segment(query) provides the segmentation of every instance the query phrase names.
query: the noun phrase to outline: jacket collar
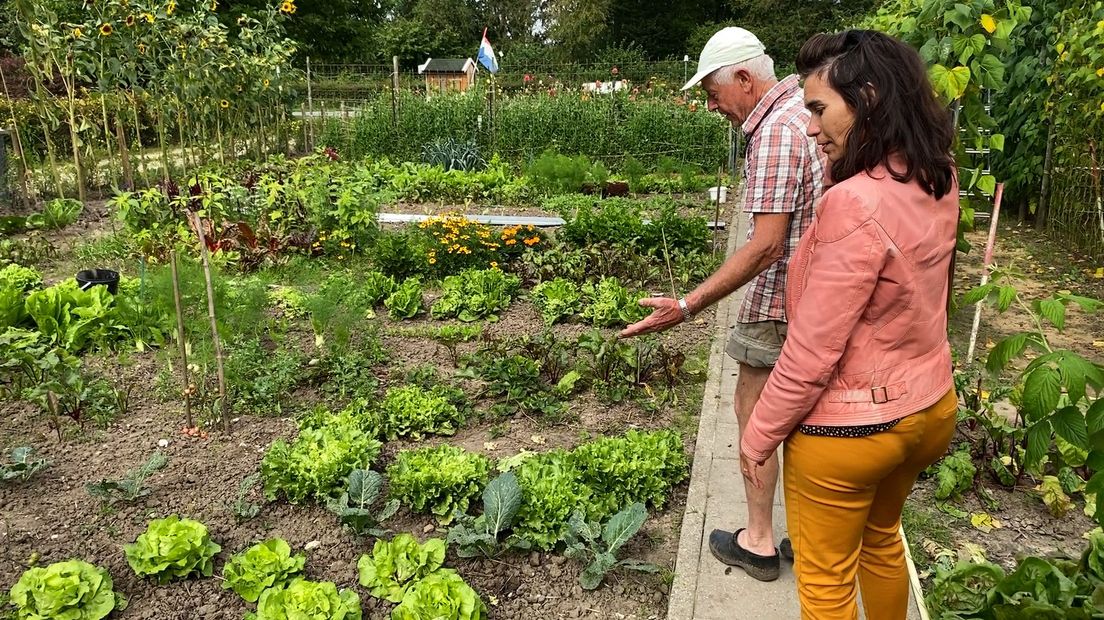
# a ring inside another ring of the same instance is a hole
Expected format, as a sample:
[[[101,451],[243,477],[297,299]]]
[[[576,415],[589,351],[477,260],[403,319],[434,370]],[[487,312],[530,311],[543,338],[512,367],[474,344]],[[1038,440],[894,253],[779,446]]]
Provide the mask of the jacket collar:
[[[797,75],[789,75],[769,89],[759,101],[741,127],[744,133],[749,136],[753,134],[778,101],[784,97],[793,96],[800,88]]]

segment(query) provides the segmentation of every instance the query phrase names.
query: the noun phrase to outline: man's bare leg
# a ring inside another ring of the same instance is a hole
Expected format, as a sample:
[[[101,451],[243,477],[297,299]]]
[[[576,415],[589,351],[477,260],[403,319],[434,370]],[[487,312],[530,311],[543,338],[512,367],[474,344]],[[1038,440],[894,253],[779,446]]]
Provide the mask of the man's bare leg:
[[[759,473],[763,485],[762,489],[757,488],[744,478],[744,482],[748,511],[747,526],[739,535],[737,542],[743,548],[759,555],[767,556],[776,555],[775,542],[773,531],[773,506],[779,468],[778,456],[775,452],[767,461]],[[740,363],[734,400],[735,410],[739,425],[741,437],[771,372],[772,368],[760,368]]]

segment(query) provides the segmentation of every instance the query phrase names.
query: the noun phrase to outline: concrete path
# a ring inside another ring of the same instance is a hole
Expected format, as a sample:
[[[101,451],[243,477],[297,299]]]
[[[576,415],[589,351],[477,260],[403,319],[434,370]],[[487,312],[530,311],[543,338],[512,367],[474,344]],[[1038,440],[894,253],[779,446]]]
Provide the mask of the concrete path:
[[[714,329],[709,372],[701,414],[686,508],[682,524],[675,576],[669,600],[668,620],[767,620],[800,618],[792,565],[784,560],[780,579],[766,584],[747,576],[740,568],[728,568],[714,558],[708,548],[708,532],[715,528],[731,529],[742,526],[746,520],[746,499],[739,463],[738,428],[732,403],[739,365],[723,351],[727,336],[735,321],[743,295],[743,288],[719,304]],[[731,255],[737,245],[744,242],[747,232],[746,216],[737,212],[732,223],[727,255]],[[776,493],[775,536],[780,537],[786,532],[780,483]],[[918,611],[911,605],[909,619],[920,618]]]

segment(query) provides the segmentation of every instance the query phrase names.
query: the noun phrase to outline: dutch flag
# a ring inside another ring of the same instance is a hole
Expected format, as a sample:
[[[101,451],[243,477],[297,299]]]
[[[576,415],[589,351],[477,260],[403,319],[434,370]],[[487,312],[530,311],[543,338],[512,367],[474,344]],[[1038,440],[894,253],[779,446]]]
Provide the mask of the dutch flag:
[[[479,49],[477,58],[479,62],[485,66],[490,73],[496,73],[499,67],[495,53],[489,41],[486,36],[486,28],[485,28]]]

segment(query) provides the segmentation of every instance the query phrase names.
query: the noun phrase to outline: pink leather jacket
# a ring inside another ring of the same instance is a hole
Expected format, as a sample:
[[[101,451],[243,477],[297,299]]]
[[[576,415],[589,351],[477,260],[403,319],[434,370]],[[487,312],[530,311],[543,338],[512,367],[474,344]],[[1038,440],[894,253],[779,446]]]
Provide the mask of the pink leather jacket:
[[[952,388],[952,365],[947,333],[947,301],[950,263],[955,249],[959,200],[957,184],[940,201],[925,193],[917,183],[900,183],[881,168],[849,178],[825,191],[817,207],[814,221],[802,238],[790,262],[786,302],[789,321],[787,339],[741,440],[742,452],[756,462],[765,460],[799,425],[852,426],[887,422],[915,413],[938,401]]]

